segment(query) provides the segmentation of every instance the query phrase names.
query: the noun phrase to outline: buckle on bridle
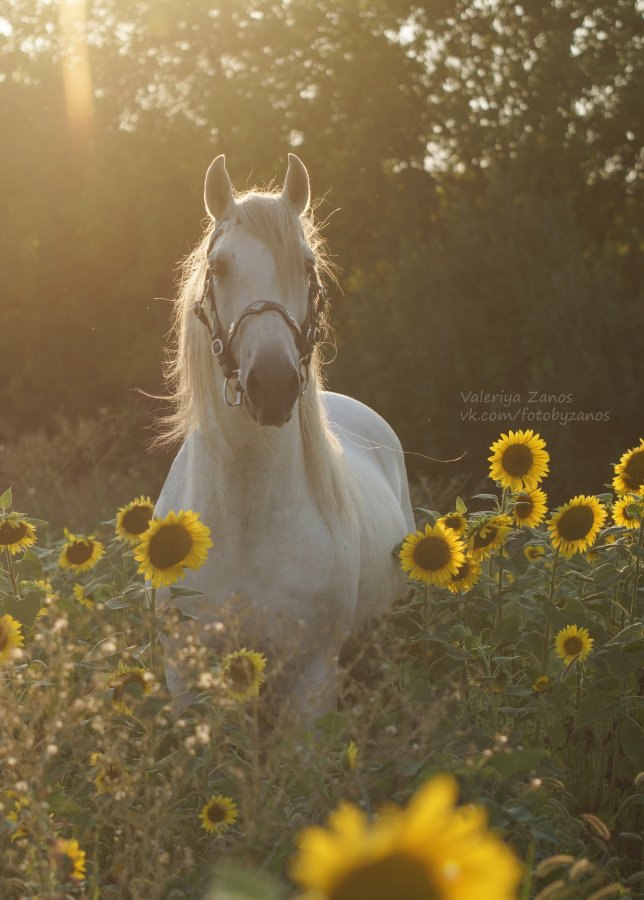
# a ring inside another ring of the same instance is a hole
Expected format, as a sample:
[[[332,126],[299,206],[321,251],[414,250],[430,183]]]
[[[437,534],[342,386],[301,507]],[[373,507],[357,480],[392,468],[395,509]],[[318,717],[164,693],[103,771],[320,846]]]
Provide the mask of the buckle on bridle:
[[[224,380],[223,389],[223,398],[226,405],[232,408],[241,406],[243,398],[243,389],[239,377],[239,370],[235,370],[232,374],[232,376],[226,376]],[[232,401],[229,397],[229,384],[231,381],[233,377],[236,383],[233,388],[234,392],[234,398]]]

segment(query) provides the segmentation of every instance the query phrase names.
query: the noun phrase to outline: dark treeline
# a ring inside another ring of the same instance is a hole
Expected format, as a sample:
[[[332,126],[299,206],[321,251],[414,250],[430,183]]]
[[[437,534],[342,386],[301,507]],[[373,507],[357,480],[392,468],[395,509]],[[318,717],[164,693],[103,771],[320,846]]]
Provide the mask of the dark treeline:
[[[325,233],[341,271],[341,291],[332,290],[338,358],[327,368],[330,386],[363,399],[392,421],[406,448],[437,459],[466,458],[448,465],[410,457],[409,467],[431,479],[485,475],[488,444],[504,429],[534,427],[548,440],[552,458],[551,492],[558,501],[576,492],[601,490],[621,452],[634,444],[641,431],[642,328],[644,317],[638,268],[638,170],[642,91],[639,18],[631,0],[556,0],[552,3],[382,2],[199,0],[96,0],[90,6],[87,34],[94,100],[94,118],[74,122],[63,89],[62,67],[74,64],[61,39],[58,4],[9,0],[0,4],[1,214],[3,249],[0,260],[0,439],[45,425],[59,412],[72,417],[132,403],[132,387],[158,392],[164,339],[175,266],[200,235],[203,219],[202,183],[208,162],[223,151],[238,189],[283,178],[288,150],[296,151],[308,165],[322,218],[331,214]],[[481,422],[491,414],[516,417]]]

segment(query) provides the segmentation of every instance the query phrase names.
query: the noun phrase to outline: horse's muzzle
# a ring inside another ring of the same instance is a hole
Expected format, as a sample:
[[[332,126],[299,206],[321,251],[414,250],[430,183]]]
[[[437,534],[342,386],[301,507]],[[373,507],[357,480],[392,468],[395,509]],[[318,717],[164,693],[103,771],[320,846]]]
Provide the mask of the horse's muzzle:
[[[269,353],[256,356],[246,375],[244,386],[247,407],[252,417],[258,424],[280,427],[289,421],[301,390],[301,378],[299,370],[294,367],[290,359]]]

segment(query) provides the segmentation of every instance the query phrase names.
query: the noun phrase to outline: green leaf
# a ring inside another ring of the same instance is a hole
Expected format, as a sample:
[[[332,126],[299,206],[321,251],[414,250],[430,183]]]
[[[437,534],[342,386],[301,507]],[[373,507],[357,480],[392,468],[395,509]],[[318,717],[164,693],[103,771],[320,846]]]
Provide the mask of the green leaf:
[[[551,762],[549,752],[543,749],[531,748],[527,749],[497,753],[489,759],[489,763],[501,776],[505,778],[520,774],[526,774],[536,768],[546,760]]]
[[[24,552],[22,560],[16,565],[21,579],[35,581],[41,580],[45,577],[43,567],[40,557],[32,550],[27,548]]]
[[[619,698],[606,704],[602,705],[606,698],[594,692],[584,698],[580,705],[579,711],[575,720],[575,727],[581,728],[602,720],[607,721],[611,720],[619,711],[621,707],[621,702]]]
[[[622,630],[608,641],[606,646],[618,644],[617,645],[623,646],[629,643],[640,641],[644,636],[644,628],[641,623],[637,623],[628,626]]]
[[[622,721],[621,738],[622,750],[626,756],[636,767],[640,767],[644,758],[644,730],[640,724],[634,719],[625,714]]]
[[[37,591],[29,591],[24,598],[16,600],[13,596],[6,601],[6,611],[25,626],[30,628],[34,623],[38,613],[42,606],[44,601],[42,592]]]
[[[0,509],[6,512],[11,508],[12,502],[12,490],[13,489],[9,488],[0,495]]]

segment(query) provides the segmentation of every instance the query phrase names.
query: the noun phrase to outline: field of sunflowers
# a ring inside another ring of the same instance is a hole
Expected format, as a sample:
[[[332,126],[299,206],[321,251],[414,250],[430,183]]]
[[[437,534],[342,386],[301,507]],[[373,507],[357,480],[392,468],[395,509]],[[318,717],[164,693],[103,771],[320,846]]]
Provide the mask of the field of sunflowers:
[[[192,510],[177,510],[158,520],[150,497],[137,497],[89,534],[76,534],[74,523],[59,537],[45,523],[13,509],[11,488],[0,494],[0,832],[1,838],[0,897],[249,900],[468,900],[637,898],[644,896],[644,735],[641,692],[644,656],[644,439],[612,465],[612,491],[575,497],[552,511],[543,486],[551,465],[546,442],[533,431],[509,431],[490,447],[491,492],[455,500],[450,510],[418,509],[423,526],[394,549],[409,580],[408,591],[344,670],[339,709],[318,722],[314,732],[293,731],[270,688],[278,662],[232,640],[224,656],[213,659],[196,638],[186,645],[198,700],[176,718],[164,681],[162,643],[177,625],[178,612],[157,606],[156,591],[163,586],[181,597],[184,571],[201,567],[217,538]]]

